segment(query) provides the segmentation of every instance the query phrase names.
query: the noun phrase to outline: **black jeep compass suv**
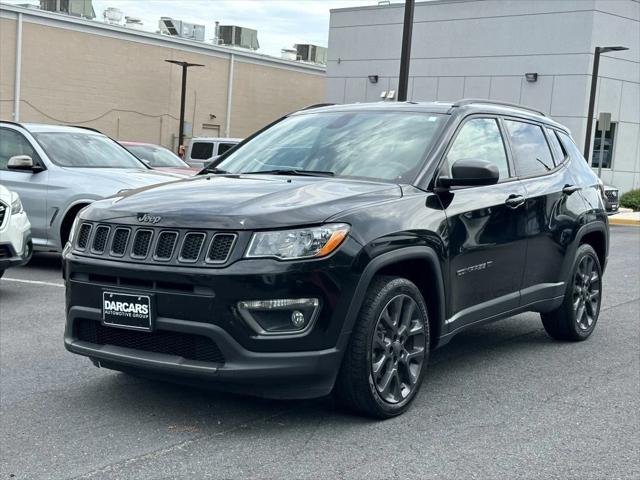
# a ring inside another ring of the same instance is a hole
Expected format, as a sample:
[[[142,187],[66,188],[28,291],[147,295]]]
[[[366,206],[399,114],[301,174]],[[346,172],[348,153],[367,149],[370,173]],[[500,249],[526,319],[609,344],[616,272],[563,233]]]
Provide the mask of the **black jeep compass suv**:
[[[526,311],[540,312],[545,330],[556,340],[584,341],[595,329],[601,301],[602,275],[608,252],[608,222],[597,179],[577,149],[565,127],[527,108],[486,101],[465,100],[455,103],[389,103],[323,106],[292,113],[253,135],[194,178],[127,192],[92,204],[80,213],[64,253],[67,316],[65,346],[69,351],[89,357],[98,366],[277,398],[311,398],[332,393],[354,411],[385,418],[407,410],[425,375],[430,350],[444,344],[464,329]]]

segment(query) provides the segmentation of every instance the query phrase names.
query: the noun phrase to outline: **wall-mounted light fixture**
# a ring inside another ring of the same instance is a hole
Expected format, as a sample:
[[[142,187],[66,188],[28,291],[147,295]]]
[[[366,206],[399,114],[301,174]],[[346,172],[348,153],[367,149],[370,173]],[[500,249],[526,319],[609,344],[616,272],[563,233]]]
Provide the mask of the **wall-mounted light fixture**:
[[[527,81],[532,83],[537,81],[538,77],[538,73],[534,72],[530,73],[525,73],[525,77]]]
[[[368,79],[370,83],[374,84],[378,83],[379,76],[377,75],[368,75]]]

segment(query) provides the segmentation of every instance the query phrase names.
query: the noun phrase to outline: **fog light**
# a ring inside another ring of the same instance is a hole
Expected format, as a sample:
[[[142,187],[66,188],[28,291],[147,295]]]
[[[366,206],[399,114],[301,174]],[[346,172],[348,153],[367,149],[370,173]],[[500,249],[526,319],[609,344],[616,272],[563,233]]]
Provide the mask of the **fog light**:
[[[291,315],[291,321],[292,325],[296,328],[302,328],[306,322],[305,321],[305,317],[303,313],[297,310],[295,310]]]
[[[319,310],[319,300],[314,298],[306,298],[302,299],[283,299],[242,301],[237,304],[238,312],[245,322],[259,335],[273,335],[300,334],[310,329],[316,318]]]

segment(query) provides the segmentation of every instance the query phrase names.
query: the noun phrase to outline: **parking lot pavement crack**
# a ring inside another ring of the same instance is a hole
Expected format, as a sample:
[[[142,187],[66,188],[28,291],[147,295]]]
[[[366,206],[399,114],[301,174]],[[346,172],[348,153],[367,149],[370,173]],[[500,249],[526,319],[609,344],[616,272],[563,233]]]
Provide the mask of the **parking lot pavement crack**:
[[[83,480],[90,479],[102,474],[113,473],[140,462],[154,460],[177,451],[183,450],[189,446],[206,439],[223,436],[230,433],[246,428],[250,425],[271,420],[278,417],[291,412],[296,409],[286,409],[270,415],[242,422],[232,427],[222,431],[210,434],[205,434],[190,438],[181,442],[159,449],[112,463],[95,469],[73,477],[68,477],[68,480]]]

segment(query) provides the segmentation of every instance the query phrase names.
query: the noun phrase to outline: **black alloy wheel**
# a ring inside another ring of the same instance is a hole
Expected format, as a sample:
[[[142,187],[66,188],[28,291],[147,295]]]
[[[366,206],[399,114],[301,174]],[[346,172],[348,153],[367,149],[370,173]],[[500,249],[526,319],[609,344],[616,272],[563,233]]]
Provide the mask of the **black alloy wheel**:
[[[426,345],[425,324],[417,304],[414,299],[405,294],[400,294],[391,299],[384,308],[378,319],[372,341],[371,354],[371,371],[377,392],[384,401],[391,404],[396,404],[409,397],[416,387],[424,362]]]

